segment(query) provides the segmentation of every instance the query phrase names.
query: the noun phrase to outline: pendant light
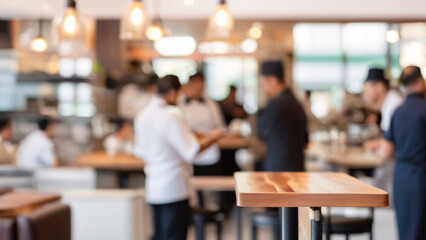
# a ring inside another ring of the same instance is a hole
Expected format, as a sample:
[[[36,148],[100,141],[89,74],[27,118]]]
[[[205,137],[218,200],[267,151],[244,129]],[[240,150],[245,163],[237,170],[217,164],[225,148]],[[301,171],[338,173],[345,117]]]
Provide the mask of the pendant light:
[[[40,18],[38,25],[38,35],[31,41],[31,45],[30,46],[32,51],[39,52],[44,52],[47,48],[47,43],[43,36],[42,35],[42,21]]]
[[[142,0],[134,0],[129,5],[125,14],[121,20],[120,33],[120,40],[142,40],[144,33],[144,27],[146,20],[146,16],[143,4],[142,5]]]
[[[155,17],[153,20],[151,25],[147,28],[146,33],[147,38],[152,41],[156,41],[162,38],[166,35],[166,32],[164,28],[163,29],[162,21],[159,17]]]
[[[158,15],[153,18],[151,25],[147,28],[146,33],[147,38],[152,41],[155,41],[159,40],[167,35],[170,35],[170,31],[165,29],[162,21],[160,17],[159,18],[160,6],[161,0],[156,0],[153,7],[154,12],[158,12]]]
[[[60,26],[60,33],[63,39],[64,38],[72,38],[76,37],[79,33],[80,29],[80,25],[79,20],[76,9],[76,1],[74,0],[66,0],[66,8],[64,13],[62,19]]]
[[[208,23],[207,38],[216,40],[225,39],[231,38],[232,32],[234,25],[234,21],[232,16],[229,11],[226,7],[226,3],[225,0],[220,0],[219,4],[213,13]]]

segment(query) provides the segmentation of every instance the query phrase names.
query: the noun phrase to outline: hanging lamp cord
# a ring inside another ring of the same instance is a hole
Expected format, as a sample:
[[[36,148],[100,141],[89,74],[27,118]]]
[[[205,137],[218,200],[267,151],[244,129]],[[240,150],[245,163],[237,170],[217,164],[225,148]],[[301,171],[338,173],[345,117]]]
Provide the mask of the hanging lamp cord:
[[[74,0],[66,0],[66,7],[71,8],[76,8],[76,1]]]

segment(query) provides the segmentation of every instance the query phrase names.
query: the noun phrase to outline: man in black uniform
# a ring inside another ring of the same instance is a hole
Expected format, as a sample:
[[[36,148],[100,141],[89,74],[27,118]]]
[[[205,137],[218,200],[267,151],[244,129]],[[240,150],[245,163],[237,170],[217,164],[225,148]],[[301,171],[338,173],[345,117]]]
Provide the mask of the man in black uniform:
[[[259,116],[257,128],[259,138],[267,144],[267,155],[264,164],[264,171],[304,171],[304,150],[307,143],[307,119],[303,107],[296,99],[292,92],[285,83],[284,78],[284,67],[282,62],[278,61],[270,61],[262,64],[261,79],[261,83],[265,92],[270,99],[269,103]],[[298,208],[287,208],[279,214],[285,219],[287,232],[283,233],[287,239],[297,239],[298,233]]]
[[[410,66],[404,69],[400,80],[405,88],[408,95],[406,100],[395,112],[392,118],[389,130],[384,135],[385,140],[382,144],[380,150],[381,157],[388,158],[394,153],[397,163],[394,179],[394,184],[395,206],[399,231],[399,239],[404,240],[417,240],[426,239],[426,132],[426,104],[425,97],[426,87],[425,81],[421,74],[420,68],[414,66]]]
[[[262,63],[261,83],[265,92],[270,99],[269,103],[259,116],[257,128],[259,138],[265,142],[268,148],[266,158],[264,162],[264,171],[304,171],[304,152],[307,142],[307,119],[303,107],[295,97],[284,81],[284,67],[281,61],[270,61]]]

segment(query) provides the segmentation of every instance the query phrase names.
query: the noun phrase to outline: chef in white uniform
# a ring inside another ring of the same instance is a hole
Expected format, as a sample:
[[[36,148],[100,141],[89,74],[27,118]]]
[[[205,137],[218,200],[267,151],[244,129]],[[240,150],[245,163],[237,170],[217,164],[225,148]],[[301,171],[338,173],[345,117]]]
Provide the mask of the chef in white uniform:
[[[21,167],[32,168],[39,168],[52,167],[57,165],[55,152],[54,151],[54,144],[52,139],[55,135],[56,130],[55,123],[48,119],[41,119],[38,123],[38,127],[39,129],[31,133],[25,137],[20,144],[18,148],[17,157],[17,165]]]
[[[191,165],[196,159],[196,155],[208,148],[220,138],[221,133],[217,130],[206,136],[197,136],[191,131],[184,118],[180,109],[176,107],[177,97],[181,86],[179,80],[176,76],[168,75],[158,80],[157,84],[158,94],[154,95],[146,108],[135,117],[135,145],[134,152],[136,156],[142,158],[146,163],[145,171],[146,175],[146,200],[153,207],[154,223],[154,240],[186,240],[187,232],[191,217],[189,203],[190,193],[189,178],[191,174]]]

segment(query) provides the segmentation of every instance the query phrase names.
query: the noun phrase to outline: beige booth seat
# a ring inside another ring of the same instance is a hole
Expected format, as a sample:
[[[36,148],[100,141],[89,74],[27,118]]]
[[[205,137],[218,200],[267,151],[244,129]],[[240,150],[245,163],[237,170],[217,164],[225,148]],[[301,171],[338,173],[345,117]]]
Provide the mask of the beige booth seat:
[[[71,207],[72,217],[72,232],[73,240],[91,240],[95,239],[110,240],[136,240],[149,239],[151,232],[151,215],[149,206],[145,202],[145,195],[143,191],[139,190],[86,190],[84,191],[74,191],[64,192],[62,196],[63,202]]]

